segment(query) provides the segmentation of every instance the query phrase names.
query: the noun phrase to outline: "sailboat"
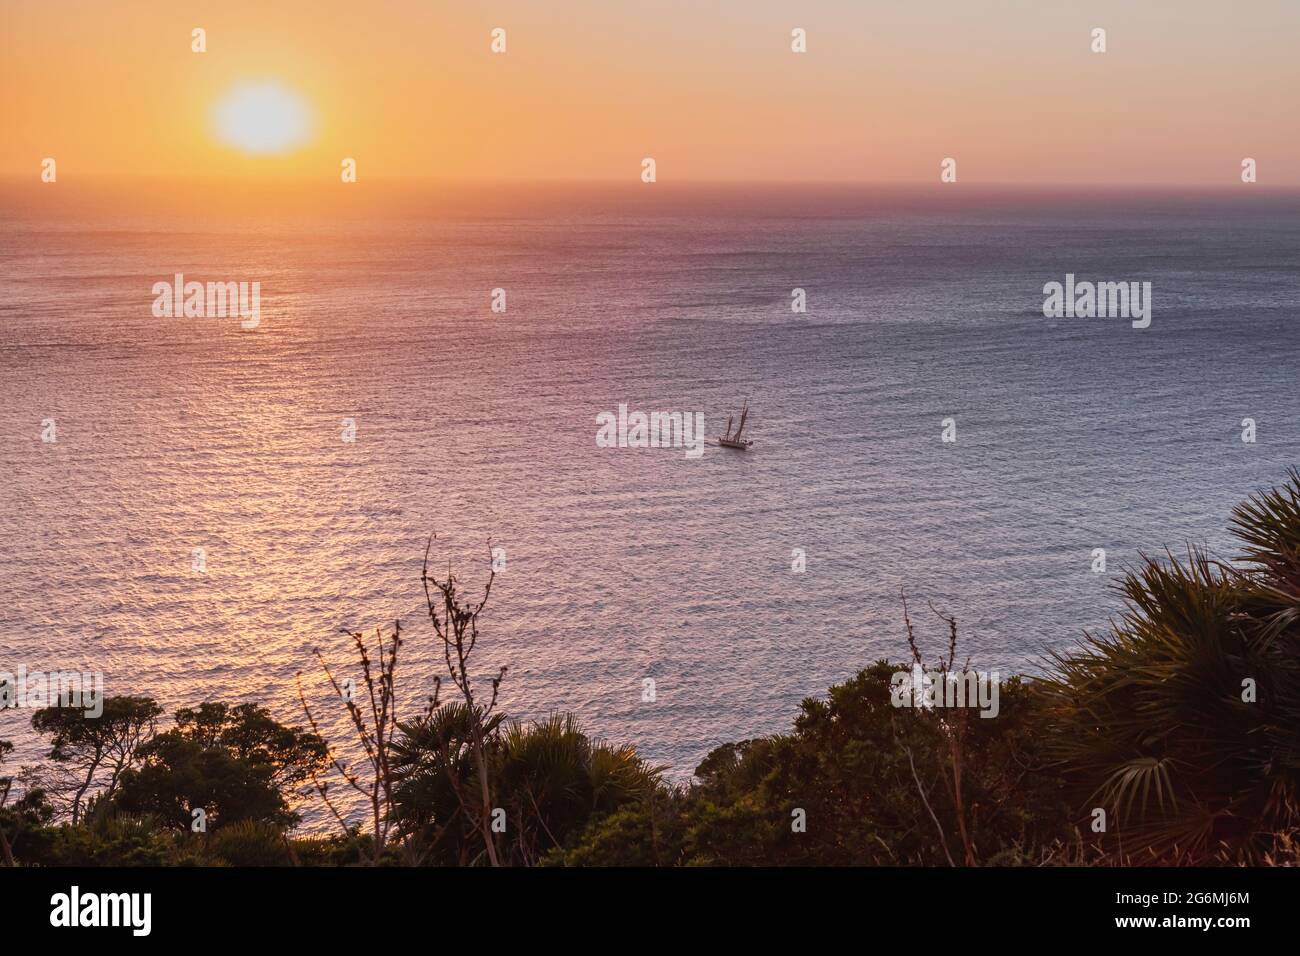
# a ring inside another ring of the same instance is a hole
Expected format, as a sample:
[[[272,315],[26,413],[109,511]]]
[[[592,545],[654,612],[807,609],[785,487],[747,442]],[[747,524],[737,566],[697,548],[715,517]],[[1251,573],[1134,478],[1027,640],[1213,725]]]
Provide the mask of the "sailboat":
[[[738,424],[733,434],[732,431],[732,416],[729,415],[726,434],[718,439],[718,444],[723,447],[741,450],[746,450],[754,443],[750,440],[742,438],[742,434],[747,418],[747,401],[746,401]]]

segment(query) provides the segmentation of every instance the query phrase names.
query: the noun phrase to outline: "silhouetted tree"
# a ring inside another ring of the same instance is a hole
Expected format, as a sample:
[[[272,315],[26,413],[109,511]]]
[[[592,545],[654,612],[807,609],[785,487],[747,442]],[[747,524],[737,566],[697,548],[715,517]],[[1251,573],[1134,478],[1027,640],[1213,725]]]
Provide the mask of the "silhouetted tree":
[[[489,742],[496,727],[494,716],[500,686],[507,670],[503,665],[490,682],[490,695],[486,701],[479,699],[469,669],[469,661],[479,639],[478,620],[489,599],[495,575],[490,539],[488,543],[488,575],[482,598],[476,602],[461,597],[458,580],[449,567],[445,580],[435,578],[429,575],[429,556],[436,535],[431,535],[426,547],[422,573],[428,616],[443,646],[445,663],[451,680],[463,699],[468,721],[470,755],[474,766],[474,780],[477,792],[472,794],[459,779],[450,778],[463,812],[473,821],[482,835],[488,857],[494,867],[502,864],[492,826],[493,807],[491,765],[488,754]],[[435,690],[433,706],[437,706],[438,696]]]
[[[287,826],[297,823],[300,815],[291,811],[286,798],[290,789],[325,764],[327,750],[319,735],[279,723],[263,708],[255,704],[228,705],[210,702],[176,712],[176,727],[158,735],[138,750],[138,766],[124,772],[115,802],[121,811],[155,813],[171,827],[190,829],[194,809],[202,809],[212,830],[234,821],[255,821]]]
[[[1088,636],[1082,648],[1060,655],[1045,688],[1050,701],[1048,738],[1067,772],[1081,820],[1102,807],[1110,819],[1100,839],[1113,862],[1204,864],[1219,862],[1251,864],[1293,853],[1300,830],[1300,567],[1300,472],[1292,470],[1285,486],[1256,496],[1234,509],[1232,529],[1245,546],[1235,563],[1223,562],[1192,548],[1185,560],[1146,558],[1120,585],[1128,606],[1106,635]]]
[[[369,804],[372,830],[369,841],[358,842],[363,862],[378,866],[389,844],[390,835],[397,822],[393,796],[393,778],[390,748],[397,731],[398,716],[395,698],[395,676],[401,645],[401,624],[397,621],[388,639],[378,627],[375,631],[376,657],[373,663],[369,648],[362,632],[349,632],[358,655],[362,671],[362,686],[341,685],[318,648],[313,651],[331,686],[345,707],[366,762],[365,778],[348,764],[332,745],[326,743],[326,768],[333,769],[349,788],[364,796]],[[354,835],[354,827],[348,823],[330,792],[330,783],[319,770],[313,770],[310,777],[323,802],[350,840]],[[319,735],[320,729],[303,690],[299,673],[298,692],[301,705],[313,730]]]
[[[36,731],[51,737],[50,759],[71,771],[76,781],[70,796],[70,809],[73,825],[80,821],[85,798],[100,776],[98,796],[102,799],[111,797],[115,792],[121,776],[132,764],[141,745],[153,736],[161,709],[153,699],[146,697],[117,696],[104,699],[102,715],[90,717],[79,707],[50,707],[39,710],[33,715],[32,724]]]

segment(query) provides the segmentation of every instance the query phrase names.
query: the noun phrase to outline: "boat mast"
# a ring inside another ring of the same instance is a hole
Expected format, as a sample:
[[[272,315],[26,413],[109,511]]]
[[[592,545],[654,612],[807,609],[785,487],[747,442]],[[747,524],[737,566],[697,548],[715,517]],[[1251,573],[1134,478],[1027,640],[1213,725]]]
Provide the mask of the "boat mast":
[[[740,421],[735,434],[733,437],[739,439],[740,436],[745,424],[747,416],[747,400],[746,400]]]

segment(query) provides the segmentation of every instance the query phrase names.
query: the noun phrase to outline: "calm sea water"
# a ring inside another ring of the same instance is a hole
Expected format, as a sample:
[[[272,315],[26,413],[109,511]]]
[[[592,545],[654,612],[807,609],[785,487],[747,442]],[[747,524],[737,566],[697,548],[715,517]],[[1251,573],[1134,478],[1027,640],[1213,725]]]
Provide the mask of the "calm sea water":
[[[573,710],[594,734],[636,745],[682,780],[713,745],[787,728],[799,702],[879,657],[905,654],[900,593],[905,590],[935,655],[946,637],[924,602],[955,614],[976,668],[1032,671],[1120,609],[1111,585],[1126,561],[1192,540],[1229,553],[1228,510],[1248,492],[1278,483],[1300,456],[1300,204],[1294,196],[962,193],[802,190],[571,191],[516,201],[447,196],[367,205],[332,200],[236,212],[177,210],[147,193],[124,202],[52,201],[27,185],[4,193],[0,308],[0,638],[4,668],[103,670],[110,693],[152,694],[171,708],[204,700],[263,701],[282,718],[301,721],[293,681],[302,669],[312,699],[329,707],[310,649],[350,662],[341,630],[402,622],[408,633],[399,684],[412,701],[427,691],[441,655],[423,615],[419,562],[430,531],[468,582],[485,575],[488,536],[507,556],[484,621],[479,670],[510,666],[502,701],[518,717]],[[712,433],[748,398],[755,447],[746,455],[711,447],[699,461],[674,450],[597,448],[595,416],[618,407],[705,412]],[[1070,272],[1083,279],[1152,281],[1154,320],[1143,332],[1118,319],[1043,319],[1043,285]],[[153,318],[151,285],[178,272],[197,280],[261,281],[262,325],[247,332],[234,320]],[[6,712],[0,730],[25,761],[39,755],[26,712]],[[807,289],[809,313],[791,314],[792,288]],[[1106,548],[1110,573],[1091,573],[1092,549]],[[956,418],[958,442],[940,442],[941,419]],[[507,313],[488,310],[494,287],[507,289]],[[1244,417],[1257,420],[1258,442],[1240,441]],[[806,551],[807,572],[791,573],[792,550]],[[41,442],[44,419],[57,421],[57,443]],[[193,549],[206,550],[206,574],[191,570]],[[657,701],[642,702],[643,678],[656,680]],[[343,418],[356,420],[356,442],[342,441]]]

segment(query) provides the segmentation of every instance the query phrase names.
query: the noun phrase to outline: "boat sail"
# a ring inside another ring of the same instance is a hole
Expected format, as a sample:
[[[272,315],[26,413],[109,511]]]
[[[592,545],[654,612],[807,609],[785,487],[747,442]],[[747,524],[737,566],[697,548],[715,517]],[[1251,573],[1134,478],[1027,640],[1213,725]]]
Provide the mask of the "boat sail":
[[[718,439],[719,446],[742,450],[746,450],[753,445],[753,441],[741,437],[747,420],[748,408],[746,399],[740,419],[734,433],[732,431],[732,416],[729,415],[726,434]]]

